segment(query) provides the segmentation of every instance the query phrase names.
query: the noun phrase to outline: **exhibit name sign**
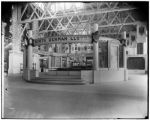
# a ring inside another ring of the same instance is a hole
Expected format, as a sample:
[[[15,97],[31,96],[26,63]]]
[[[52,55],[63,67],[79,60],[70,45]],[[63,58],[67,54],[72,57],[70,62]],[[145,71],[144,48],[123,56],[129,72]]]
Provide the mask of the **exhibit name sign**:
[[[89,35],[66,35],[64,36],[51,37],[43,38],[39,38],[34,40],[34,46],[36,46],[46,44],[50,44],[65,43],[91,43],[91,36]]]

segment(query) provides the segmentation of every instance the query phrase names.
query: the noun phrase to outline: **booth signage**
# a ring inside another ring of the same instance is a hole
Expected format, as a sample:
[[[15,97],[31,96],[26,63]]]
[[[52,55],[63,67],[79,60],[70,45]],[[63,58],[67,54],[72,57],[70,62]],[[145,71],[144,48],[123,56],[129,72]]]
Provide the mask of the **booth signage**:
[[[91,36],[89,35],[68,35],[64,36],[52,37],[47,38],[43,38],[35,39],[34,42],[34,46],[36,46],[45,44],[49,44],[64,43],[91,43]]]
[[[36,49],[33,49],[33,53],[36,53],[42,55],[49,55],[50,53],[45,51],[41,51]]]

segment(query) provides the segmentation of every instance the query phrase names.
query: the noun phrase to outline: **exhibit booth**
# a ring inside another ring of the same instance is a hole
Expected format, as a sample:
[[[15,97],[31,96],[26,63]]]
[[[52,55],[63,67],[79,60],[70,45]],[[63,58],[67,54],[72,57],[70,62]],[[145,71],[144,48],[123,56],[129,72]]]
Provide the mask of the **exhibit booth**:
[[[61,81],[65,83],[71,82],[72,84],[81,83],[83,84],[88,83],[95,83],[115,81],[123,81],[128,79],[127,75],[126,62],[126,56],[124,47],[118,40],[110,38],[98,36],[95,31],[95,33],[91,36],[83,35],[66,36],[62,36],[38,39],[35,40],[31,39],[29,41],[28,47],[25,47],[24,51],[24,55],[23,62],[24,63],[23,70],[23,79],[30,82],[51,83],[57,83]],[[32,45],[36,46],[43,45],[46,44],[65,44],[69,46],[71,46],[67,48],[68,52],[65,52],[60,49],[60,52],[56,51],[46,52],[42,52],[39,50],[35,51],[31,50],[34,49]],[[90,50],[88,52],[87,47],[83,46],[86,45],[90,46]],[[80,44],[80,48],[78,47],[76,48],[76,44]],[[73,48],[78,50],[73,52]],[[36,68],[32,66],[36,64]],[[35,68],[37,69],[32,69]]]

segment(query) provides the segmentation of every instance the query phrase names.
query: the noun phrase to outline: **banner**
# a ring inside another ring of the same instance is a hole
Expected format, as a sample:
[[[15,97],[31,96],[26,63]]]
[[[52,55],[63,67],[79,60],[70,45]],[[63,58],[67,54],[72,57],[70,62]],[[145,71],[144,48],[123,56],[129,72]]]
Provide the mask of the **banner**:
[[[64,36],[53,37],[43,38],[35,39],[34,42],[34,46],[36,46],[45,44],[49,44],[64,43],[91,43],[91,36],[89,35],[66,35]]]

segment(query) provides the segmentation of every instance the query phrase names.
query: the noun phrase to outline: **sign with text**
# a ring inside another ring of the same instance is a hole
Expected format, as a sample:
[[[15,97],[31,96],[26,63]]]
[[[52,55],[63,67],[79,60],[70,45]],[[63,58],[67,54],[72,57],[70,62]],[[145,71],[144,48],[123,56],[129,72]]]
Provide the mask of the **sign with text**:
[[[42,55],[49,55],[50,53],[51,52],[37,50],[38,49],[33,49],[33,53],[39,54]]]
[[[53,37],[43,38],[35,39],[34,42],[34,46],[36,46],[45,44],[49,44],[64,43],[91,43],[91,36],[89,35],[64,35],[66,36],[61,36]]]

